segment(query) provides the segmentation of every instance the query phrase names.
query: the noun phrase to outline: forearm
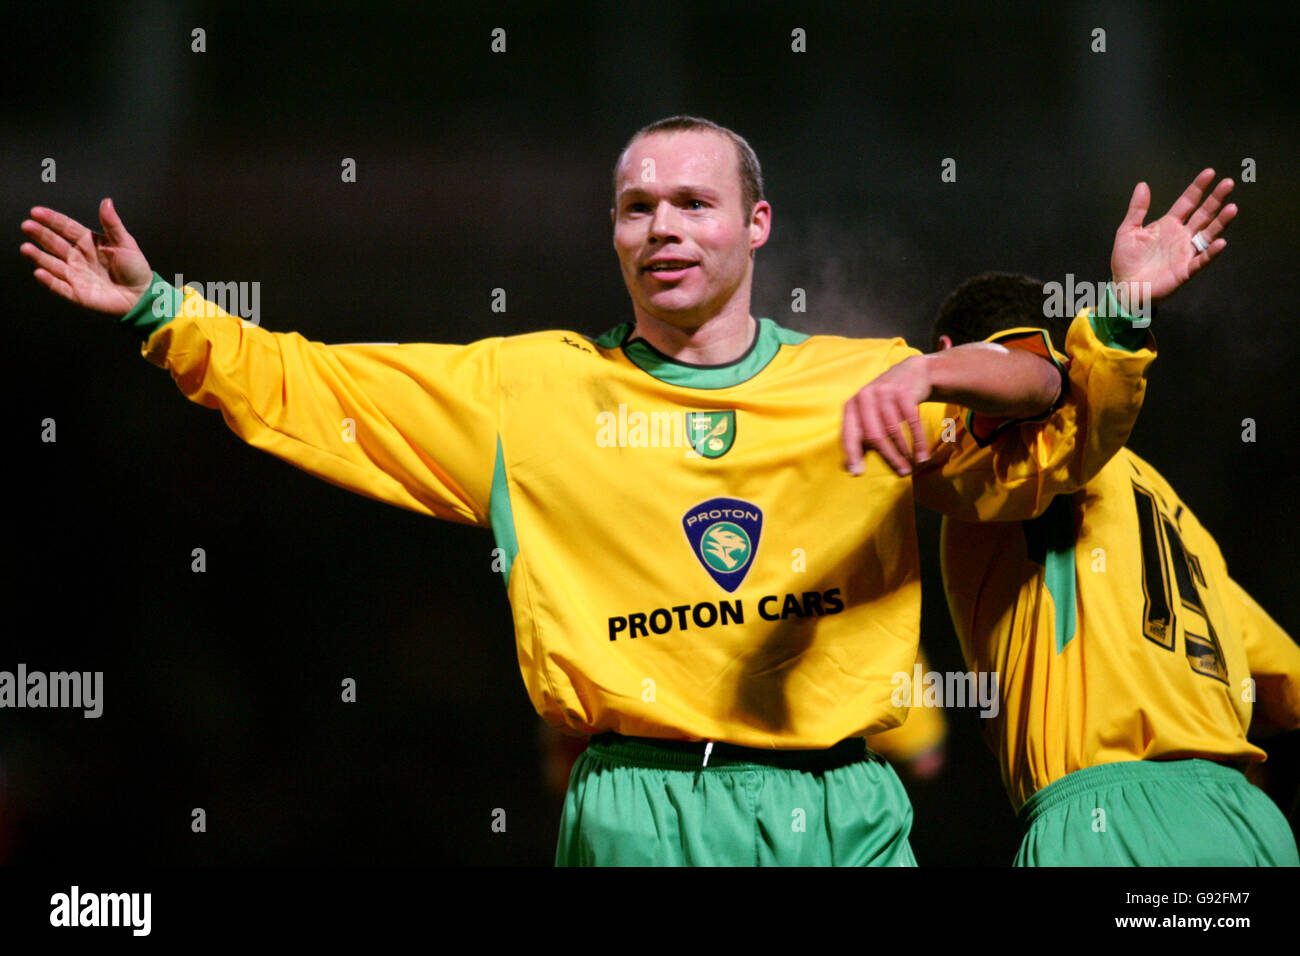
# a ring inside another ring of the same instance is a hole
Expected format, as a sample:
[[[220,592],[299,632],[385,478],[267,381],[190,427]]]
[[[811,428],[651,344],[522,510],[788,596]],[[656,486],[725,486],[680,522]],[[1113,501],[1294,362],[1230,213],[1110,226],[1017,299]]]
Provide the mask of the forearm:
[[[931,386],[929,401],[957,404],[981,414],[1011,418],[1030,418],[1038,416],[1052,407],[1060,396],[1062,384],[1061,373],[1053,363],[1032,353],[989,343],[972,343],[915,358],[925,363]]]

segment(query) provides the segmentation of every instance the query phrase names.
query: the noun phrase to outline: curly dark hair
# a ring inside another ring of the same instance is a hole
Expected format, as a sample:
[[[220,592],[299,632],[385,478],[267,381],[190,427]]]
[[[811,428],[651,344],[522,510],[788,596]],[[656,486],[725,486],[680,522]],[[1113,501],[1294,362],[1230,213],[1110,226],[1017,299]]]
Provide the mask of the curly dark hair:
[[[931,333],[930,351],[938,351],[940,335],[949,335],[954,345],[982,341],[1000,330],[1021,326],[1045,328],[1058,348],[1062,347],[1073,316],[1062,318],[1046,315],[1044,283],[1026,275],[990,272],[964,281],[949,294],[940,308]]]

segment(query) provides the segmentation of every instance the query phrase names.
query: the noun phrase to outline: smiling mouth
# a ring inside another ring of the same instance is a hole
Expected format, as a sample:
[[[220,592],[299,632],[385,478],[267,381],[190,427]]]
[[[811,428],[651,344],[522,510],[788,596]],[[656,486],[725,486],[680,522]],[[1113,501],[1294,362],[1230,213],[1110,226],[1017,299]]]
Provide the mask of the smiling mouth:
[[[643,267],[643,271],[654,273],[675,273],[684,271],[689,268],[694,267],[696,262],[682,261],[667,261],[651,264]]]

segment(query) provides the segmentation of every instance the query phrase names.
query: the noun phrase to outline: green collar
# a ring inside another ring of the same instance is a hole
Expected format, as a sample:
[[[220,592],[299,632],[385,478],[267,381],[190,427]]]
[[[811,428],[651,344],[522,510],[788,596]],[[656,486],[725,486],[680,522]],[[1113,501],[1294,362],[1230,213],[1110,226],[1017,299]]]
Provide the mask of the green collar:
[[[625,323],[610,330],[593,341],[602,348],[620,348],[632,363],[657,379],[671,385],[702,389],[719,389],[738,385],[754,377],[772,361],[782,345],[796,345],[807,339],[809,335],[784,328],[769,318],[759,318],[757,335],[745,353],[731,362],[720,365],[702,365],[683,362],[668,356],[656,349],[643,338],[627,341],[634,329],[634,323]]]

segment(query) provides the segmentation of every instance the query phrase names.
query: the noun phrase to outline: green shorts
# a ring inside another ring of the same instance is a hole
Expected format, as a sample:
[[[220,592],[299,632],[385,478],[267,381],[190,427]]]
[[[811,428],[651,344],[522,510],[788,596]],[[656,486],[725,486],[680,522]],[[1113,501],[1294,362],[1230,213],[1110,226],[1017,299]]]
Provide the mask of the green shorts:
[[[556,858],[557,865],[660,866],[723,866],[916,865],[908,841],[912,820],[912,807],[893,769],[858,738],[824,751],[761,751],[715,744],[707,766],[703,766],[704,743],[658,741],[605,734],[595,737],[574,766],[566,797]]]
[[[1200,758],[1168,761],[1132,761],[1107,764],[1076,771],[1036,792],[1017,814],[1027,830],[1015,862],[1019,866],[1300,866],[1296,842],[1288,823],[1272,800],[1234,768]]]

